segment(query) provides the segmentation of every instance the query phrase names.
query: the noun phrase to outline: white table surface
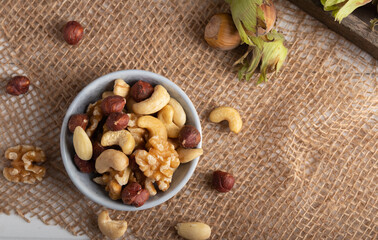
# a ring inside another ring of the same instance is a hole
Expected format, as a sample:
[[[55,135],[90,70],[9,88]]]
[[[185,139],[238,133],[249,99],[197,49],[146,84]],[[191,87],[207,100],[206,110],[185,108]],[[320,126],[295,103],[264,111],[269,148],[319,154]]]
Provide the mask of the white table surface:
[[[77,237],[73,235],[64,229],[59,226],[47,225],[43,224],[39,219],[35,218],[27,218],[32,222],[28,223],[20,217],[16,215],[12,215],[0,214],[0,240],[32,239],[36,239],[40,240],[49,239],[72,239],[79,240],[90,239],[85,236],[81,236]]]

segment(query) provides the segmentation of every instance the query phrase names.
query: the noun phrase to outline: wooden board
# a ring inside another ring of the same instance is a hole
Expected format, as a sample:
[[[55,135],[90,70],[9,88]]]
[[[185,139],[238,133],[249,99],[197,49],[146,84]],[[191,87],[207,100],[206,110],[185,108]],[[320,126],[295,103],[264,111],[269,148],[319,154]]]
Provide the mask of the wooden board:
[[[327,12],[323,10],[323,7],[319,0],[288,0],[290,1],[326,25],[331,29],[336,32],[340,34],[370,54],[376,59],[378,59],[378,31],[373,32],[370,28],[370,20],[374,18],[378,18],[377,9],[373,4],[368,4],[355,10],[352,14],[342,20],[341,24],[334,20],[333,15],[332,17],[331,12]]]

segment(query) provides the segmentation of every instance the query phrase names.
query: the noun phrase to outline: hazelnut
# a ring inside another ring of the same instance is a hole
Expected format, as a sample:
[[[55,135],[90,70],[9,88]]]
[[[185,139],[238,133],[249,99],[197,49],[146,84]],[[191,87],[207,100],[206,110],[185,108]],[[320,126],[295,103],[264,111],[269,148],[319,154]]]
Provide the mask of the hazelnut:
[[[27,77],[23,76],[15,76],[17,77],[13,77],[8,83],[6,87],[6,90],[9,94],[17,96],[17,95],[24,94],[29,90],[30,81]]]
[[[147,201],[149,197],[149,193],[148,190],[141,188],[143,187],[139,184],[134,182],[135,183],[130,183],[123,189],[122,194],[122,200],[124,204],[133,205],[136,207],[140,207],[141,206]]]
[[[70,132],[73,133],[76,127],[79,126],[86,130],[86,128],[88,124],[88,116],[85,114],[76,114],[71,116],[68,123],[68,127]]]
[[[67,43],[71,45],[75,45],[79,43],[79,42],[82,38],[83,37],[84,29],[81,25],[81,24],[75,21],[71,21],[67,22],[63,29],[63,35],[64,39]]]
[[[179,142],[182,147],[187,148],[194,148],[198,145],[201,140],[201,136],[198,130],[193,126],[189,125],[186,125],[180,130],[179,135]]]
[[[130,92],[131,96],[136,102],[140,102],[150,97],[152,94],[154,90],[154,89],[150,83],[139,80],[139,81],[132,86]]]
[[[109,96],[102,100],[101,107],[102,112],[104,115],[108,115],[111,113],[117,112],[121,112],[123,109],[126,103],[126,99],[120,96]]]
[[[116,113],[111,113],[108,117],[106,121],[106,125],[110,131],[118,131],[123,129],[127,127],[129,119],[129,116],[126,114],[122,112],[114,112]]]
[[[134,200],[133,204],[135,207],[139,207],[143,205],[149,198],[150,195],[148,190],[144,189],[142,189],[138,194]]]
[[[94,172],[95,168],[95,161],[91,160],[87,161],[81,159],[75,154],[74,158],[74,162],[75,164],[78,168],[80,172],[86,173],[90,173]]]
[[[107,150],[97,141],[93,141],[92,144],[93,148],[93,152],[92,159],[93,160],[95,161],[100,154],[104,151]]]
[[[220,192],[227,192],[231,190],[233,186],[235,181],[234,177],[230,174],[226,172],[220,171],[215,171],[213,174],[212,184],[215,189]]]

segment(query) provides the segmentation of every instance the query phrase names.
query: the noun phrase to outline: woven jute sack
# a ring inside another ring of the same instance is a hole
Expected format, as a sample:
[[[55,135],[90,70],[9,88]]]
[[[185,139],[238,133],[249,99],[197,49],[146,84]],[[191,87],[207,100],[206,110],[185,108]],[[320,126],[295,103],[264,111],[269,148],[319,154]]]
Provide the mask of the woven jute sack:
[[[129,226],[126,239],[180,239],[173,228],[178,222],[203,221],[212,227],[212,239],[377,239],[378,230],[377,95],[377,61],[355,46],[285,0],[274,1],[278,10],[277,29],[285,34],[289,55],[280,74],[270,76],[270,82],[256,86],[257,74],[251,82],[239,82],[232,65],[243,53],[241,49],[225,52],[211,49],[203,39],[204,27],[214,13],[230,11],[223,0],[122,1],[28,1],[2,0],[0,10],[0,89],[4,89],[9,78],[17,74],[27,75],[32,83],[28,94],[16,97],[0,92],[0,170],[10,163],[4,156],[5,149],[18,144],[31,144],[41,147],[47,154],[47,172],[43,182],[34,185],[10,183],[0,175],[0,213],[17,213],[25,218],[36,217],[48,224],[57,224],[73,234],[104,239],[97,226],[97,214],[104,208],[83,196],[73,185],[63,167],[59,146],[60,127],[66,110],[77,93],[91,81],[110,72],[127,69],[144,69],[163,75],[177,84],[188,94],[199,114],[203,131],[204,154],[188,184],[172,199],[152,209],[134,212],[109,211],[112,218],[128,220]],[[230,133],[226,124],[213,124],[208,121],[208,114],[213,108],[222,105],[232,106],[240,111],[244,124],[240,134]],[[85,36],[78,46],[70,46],[62,39],[61,28],[68,20],[79,20],[85,28]],[[236,183],[231,192],[224,194],[215,191],[210,187],[211,175],[214,170],[228,171],[236,177]]]

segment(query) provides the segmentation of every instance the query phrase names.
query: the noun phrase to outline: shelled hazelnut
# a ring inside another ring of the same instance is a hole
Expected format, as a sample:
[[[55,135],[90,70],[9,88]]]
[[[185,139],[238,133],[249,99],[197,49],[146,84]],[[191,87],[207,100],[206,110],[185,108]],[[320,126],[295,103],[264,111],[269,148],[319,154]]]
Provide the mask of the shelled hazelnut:
[[[126,103],[126,99],[120,96],[108,96],[110,97],[106,97],[101,103],[101,109],[103,114],[105,115],[109,115],[112,113],[117,112],[121,112],[123,109]]]
[[[129,120],[129,116],[126,114],[122,112],[117,112],[115,113],[111,113],[108,117],[106,121],[106,125],[110,131],[118,131],[123,129],[127,127]]]
[[[134,205],[135,207],[139,207],[141,206],[148,200],[149,196],[149,192],[145,189],[143,189],[141,185],[137,183],[134,182],[129,184],[123,189],[122,194],[122,200],[125,204]]]
[[[15,76],[9,81],[6,87],[6,92],[12,95],[19,96],[17,95],[25,94],[29,89],[30,84],[30,80],[27,77],[23,76]]]
[[[79,42],[82,38],[84,33],[84,29],[81,25],[81,24],[76,21],[70,21],[68,22],[67,22],[63,29],[63,37],[66,42],[71,45],[75,45],[79,43]]]
[[[220,171],[215,171],[213,174],[212,184],[214,189],[215,189],[220,192],[227,192],[231,190],[234,185],[235,180],[233,176],[230,174],[226,172]]]
[[[95,162],[93,160],[85,161],[81,159],[75,154],[74,159],[75,164],[78,168],[80,172],[86,173],[90,173],[94,172],[95,168]]]
[[[86,128],[88,124],[89,119],[87,115],[85,114],[76,114],[71,116],[68,123],[68,127],[70,131],[71,132],[73,133],[76,127],[79,126],[86,130]]]
[[[139,80],[139,81],[132,86],[130,92],[132,98],[137,102],[143,101],[151,96],[154,90],[154,89],[150,83]]]
[[[180,130],[179,135],[179,142],[182,147],[187,148],[194,148],[198,145],[201,140],[201,136],[198,130],[193,126],[189,125],[186,125]]]

